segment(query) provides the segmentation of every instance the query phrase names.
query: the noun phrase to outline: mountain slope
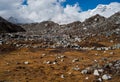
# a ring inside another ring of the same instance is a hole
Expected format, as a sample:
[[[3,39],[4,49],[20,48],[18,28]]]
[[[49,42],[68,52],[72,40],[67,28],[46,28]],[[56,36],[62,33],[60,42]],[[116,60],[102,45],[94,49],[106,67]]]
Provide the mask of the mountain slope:
[[[25,31],[22,27],[15,24],[13,24],[7,21],[1,17],[0,18],[0,33],[6,33],[19,32],[24,32]]]

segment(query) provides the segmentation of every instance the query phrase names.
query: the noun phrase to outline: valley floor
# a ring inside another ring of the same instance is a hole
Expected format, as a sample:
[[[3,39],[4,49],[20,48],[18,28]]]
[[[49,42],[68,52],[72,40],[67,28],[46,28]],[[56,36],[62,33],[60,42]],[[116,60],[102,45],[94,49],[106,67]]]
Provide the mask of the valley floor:
[[[106,67],[104,66],[111,63],[114,64],[114,62],[120,60],[120,49],[103,51],[93,50],[82,50],[64,49],[33,49],[23,48],[18,50],[10,52],[11,53],[1,53],[0,56],[0,82],[103,82],[120,82],[120,77],[119,79],[120,72],[120,68],[118,71],[118,75],[116,71],[114,73],[114,70],[108,70],[112,68],[113,67]],[[99,68],[104,70],[101,74],[99,71],[99,75],[95,75],[94,70]],[[107,80],[102,79],[102,76],[105,74],[109,74],[110,78]],[[90,67],[94,69],[90,71],[91,72],[85,72],[85,69]]]

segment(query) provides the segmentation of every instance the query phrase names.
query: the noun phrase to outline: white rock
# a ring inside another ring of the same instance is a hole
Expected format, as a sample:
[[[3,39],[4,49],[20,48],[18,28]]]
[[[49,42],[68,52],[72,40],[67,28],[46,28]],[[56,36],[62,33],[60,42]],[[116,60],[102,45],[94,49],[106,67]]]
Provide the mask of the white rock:
[[[101,48],[97,48],[97,50],[103,50]]]
[[[81,69],[78,67],[74,67],[73,70],[78,71]]]
[[[107,80],[111,79],[111,76],[107,75],[108,74],[104,74],[102,77],[103,80]]]
[[[98,71],[99,70],[94,70],[94,73],[92,73],[96,76],[99,76],[100,75]]]
[[[54,65],[58,63],[57,62],[53,62]]]
[[[46,64],[50,64],[52,62],[48,61],[47,60]]]
[[[95,60],[93,61],[97,62],[99,61]]]
[[[113,43],[113,40],[110,40],[111,43]]]
[[[63,55],[61,55],[61,58],[65,58],[65,56]]]
[[[42,54],[42,57],[46,56],[46,54]]]
[[[72,61],[73,63],[79,61],[79,59],[75,58],[77,59],[73,59]]]
[[[87,80],[90,78],[88,77],[84,78]]]
[[[62,73],[61,78],[65,78],[63,74]]]
[[[106,47],[105,48],[106,51],[110,49]]]
[[[100,78],[98,78],[98,81],[102,82],[102,79]]]
[[[81,73],[83,74],[87,74],[88,72],[88,70],[84,69],[86,70],[82,70]]]
[[[63,60],[65,59],[61,59],[61,62],[65,61]]]
[[[69,72],[68,72],[69,75],[73,73]]]
[[[106,51],[102,52],[105,53],[106,53]]]
[[[86,30],[88,28],[84,27],[83,30]]]
[[[2,41],[0,39],[0,45],[2,45]]]
[[[98,69],[98,71],[102,73],[104,70],[102,69]]]
[[[9,63],[5,63],[8,65],[9,65]]]
[[[97,52],[95,55],[98,56]]]
[[[108,53],[111,55],[112,55],[115,53],[113,52]]]
[[[25,66],[26,65],[30,63],[27,61],[24,62]]]

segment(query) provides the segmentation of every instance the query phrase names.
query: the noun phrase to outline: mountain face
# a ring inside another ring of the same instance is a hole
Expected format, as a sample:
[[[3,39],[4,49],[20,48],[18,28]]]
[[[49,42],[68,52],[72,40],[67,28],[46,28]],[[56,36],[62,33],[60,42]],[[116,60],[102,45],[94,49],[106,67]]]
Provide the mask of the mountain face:
[[[95,14],[97,15],[91,17],[87,19],[82,23],[85,25],[90,25],[98,23],[105,21],[106,18],[102,16],[99,15],[99,14]]]
[[[116,24],[120,24],[120,12],[118,12],[116,13],[109,18],[108,19],[109,22],[112,22]]]
[[[8,20],[10,22],[14,24],[17,24],[18,22],[18,20],[17,19],[13,17],[9,17]]]
[[[43,31],[44,29],[48,30],[53,28],[56,29],[54,28],[59,28],[59,24],[55,23],[51,21],[43,21],[45,22],[38,23],[24,24],[20,25],[29,32],[32,31]]]
[[[0,18],[0,33],[6,33],[19,32],[24,32],[25,31],[22,27],[15,24],[13,24],[7,21],[1,17]]]

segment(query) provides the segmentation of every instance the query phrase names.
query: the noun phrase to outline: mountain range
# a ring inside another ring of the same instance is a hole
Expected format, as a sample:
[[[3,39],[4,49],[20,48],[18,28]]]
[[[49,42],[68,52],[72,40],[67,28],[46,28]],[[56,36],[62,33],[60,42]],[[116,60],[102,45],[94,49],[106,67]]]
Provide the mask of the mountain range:
[[[89,36],[93,36],[91,35],[96,34],[98,35],[102,33],[103,34],[109,35],[114,33],[115,34],[120,37],[120,12],[118,12],[108,18],[106,18],[98,14],[95,15],[85,20],[84,22],[76,21],[72,23],[60,25],[56,23],[55,23],[52,21],[44,21],[40,23],[36,23],[20,24],[14,24],[7,21],[1,17],[0,20],[0,30],[1,34],[3,32],[25,32],[26,30],[26,33],[34,35],[43,35],[58,36],[56,35],[60,36],[64,34],[69,35],[76,35],[80,37]],[[11,19],[13,19],[12,16]]]
[[[120,28],[120,12],[116,13],[110,17],[108,18],[106,18],[98,14],[95,15],[85,20],[84,22],[76,21],[72,23],[60,25],[51,21],[45,21],[40,23],[36,23],[26,24],[21,25],[26,31],[31,32],[29,31],[34,31],[36,35],[38,32],[38,34],[43,32],[44,31],[49,34],[49,33],[52,34],[59,33],[57,34],[61,33],[70,34],[68,33],[77,34],[82,34],[82,35],[90,33],[92,34],[93,32],[93,34],[97,33],[104,32],[114,29],[114,30],[118,28]]]

